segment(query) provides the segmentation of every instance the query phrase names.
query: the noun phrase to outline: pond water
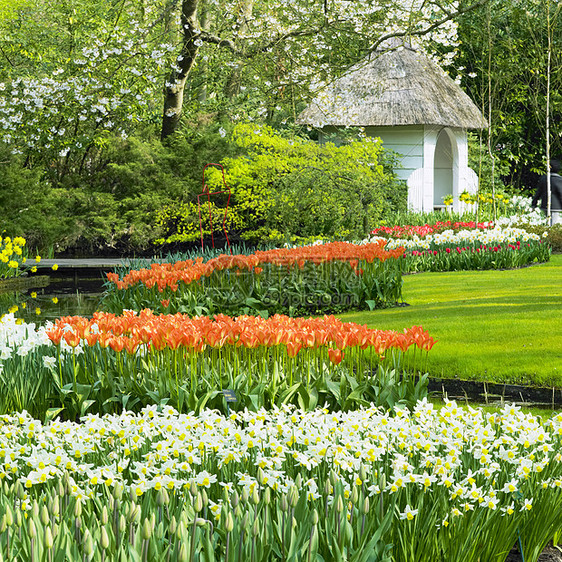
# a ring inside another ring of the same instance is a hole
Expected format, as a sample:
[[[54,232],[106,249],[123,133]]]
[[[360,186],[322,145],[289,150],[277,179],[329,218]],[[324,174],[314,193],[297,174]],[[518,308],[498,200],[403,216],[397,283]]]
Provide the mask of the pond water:
[[[47,321],[53,321],[59,317],[77,315],[90,317],[94,311],[98,310],[103,292],[103,278],[71,278],[57,277],[49,279],[47,286],[32,286],[21,290],[0,292],[0,316],[12,311],[17,318],[21,318],[26,322],[33,322],[37,324],[43,324]]]

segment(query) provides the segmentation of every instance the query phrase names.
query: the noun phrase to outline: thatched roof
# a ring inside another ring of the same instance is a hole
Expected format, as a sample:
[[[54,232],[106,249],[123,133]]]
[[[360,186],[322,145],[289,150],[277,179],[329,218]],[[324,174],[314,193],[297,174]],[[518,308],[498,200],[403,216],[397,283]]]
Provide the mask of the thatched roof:
[[[376,54],[356,65],[340,78],[323,90],[299,116],[297,122],[317,127],[332,126],[385,126],[408,125],[434,125],[473,129],[486,127],[486,122],[478,108],[461,88],[435,63],[426,56],[408,47],[399,47],[381,54]]]

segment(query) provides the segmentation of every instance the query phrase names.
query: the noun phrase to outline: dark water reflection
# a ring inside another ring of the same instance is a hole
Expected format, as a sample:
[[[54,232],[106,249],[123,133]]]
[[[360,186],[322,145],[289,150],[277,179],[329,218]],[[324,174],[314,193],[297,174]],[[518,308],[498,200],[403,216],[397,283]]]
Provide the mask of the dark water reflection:
[[[33,287],[18,291],[9,291],[0,293],[0,316],[13,311],[16,318],[20,318],[26,322],[33,322],[37,324],[43,324],[47,321],[53,321],[62,316],[71,316],[76,315],[91,317],[94,312],[99,309],[101,299],[103,292],[103,279],[77,279],[51,278],[48,285],[44,287]]]

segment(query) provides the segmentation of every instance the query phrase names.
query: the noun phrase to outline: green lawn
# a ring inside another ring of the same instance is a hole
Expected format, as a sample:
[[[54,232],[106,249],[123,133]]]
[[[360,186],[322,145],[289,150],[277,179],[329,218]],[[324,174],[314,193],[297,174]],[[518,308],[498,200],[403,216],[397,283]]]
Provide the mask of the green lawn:
[[[404,277],[403,300],[411,306],[376,311],[344,314],[340,318],[381,329],[401,330],[412,325],[422,325],[438,342],[429,354],[428,371],[433,376],[552,386],[562,386],[562,255],[557,254],[547,263],[516,270],[500,271],[478,271],[416,274]]]

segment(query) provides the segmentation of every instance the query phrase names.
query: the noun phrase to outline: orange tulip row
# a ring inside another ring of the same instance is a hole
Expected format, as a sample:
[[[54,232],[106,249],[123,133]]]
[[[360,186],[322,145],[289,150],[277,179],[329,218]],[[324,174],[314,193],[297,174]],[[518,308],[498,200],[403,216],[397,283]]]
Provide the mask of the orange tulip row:
[[[98,344],[103,348],[110,347],[113,351],[135,353],[139,346],[145,344],[152,350],[175,349],[182,347],[201,353],[206,347],[220,348],[226,345],[246,348],[271,347],[284,345],[289,356],[295,357],[302,348],[330,347],[330,358],[333,363],[341,361],[343,349],[350,348],[372,349],[381,357],[391,348],[407,351],[412,345],[429,352],[435,342],[421,326],[415,326],[402,332],[375,330],[353,323],[345,323],[332,316],[325,316],[321,318],[295,318],[279,315],[266,319],[260,317],[242,316],[234,318],[224,315],[216,315],[213,319],[206,317],[190,317],[182,314],[168,315],[156,315],[147,308],[139,313],[127,310],[120,317],[110,313],[96,312],[91,319],[76,316],[59,318],[47,333],[52,342],[58,346],[62,340],[74,348],[82,342],[90,346]]]
[[[297,266],[302,267],[307,262],[318,264],[336,261],[347,261],[355,271],[360,261],[372,263],[375,259],[381,261],[391,258],[400,258],[404,252],[404,248],[384,250],[385,241],[378,241],[374,243],[360,245],[344,242],[335,242],[314,246],[258,251],[250,255],[222,255],[204,263],[202,258],[171,263],[152,264],[150,269],[132,270],[120,280],[117,273],[107,273],[108,280],[114,283],[118,289],[124,289],[142,283],[149,288],[156,286],[161,293],[167,287],[174,291],[178,290],[178,282],[189,283],[211,275],[213,271],[230,269],[251,270],[258,274],[263,271],[260,266],[266,264],[289,267]]]

